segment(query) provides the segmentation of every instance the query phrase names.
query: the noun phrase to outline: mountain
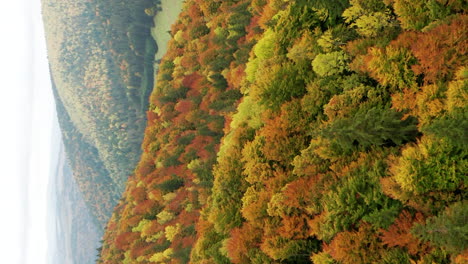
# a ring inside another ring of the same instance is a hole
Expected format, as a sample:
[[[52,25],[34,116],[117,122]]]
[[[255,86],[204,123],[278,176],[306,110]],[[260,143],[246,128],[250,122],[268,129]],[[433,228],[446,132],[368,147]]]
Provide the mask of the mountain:
[[[142,154],[134,174],[128,179],[125,191],[106,228],[98,263],[464,263],[467,257],[466,229],[468,164],[467,131],[468,71],[466,67],[468,18],[464,1],[298,0],[248,0],[224,1],[186,0],[177,21],[171,28],[171,37],[167,52],[160,62],[156,84],[150,97]]]
[[[110,2],[101,0],[87,1],[66,1],[42,0],[42,6],[50,70],[53,82],[58,115],[66,151],[74,177],[95,220],[102,229],[109,218],[111,212],[123,190],[125,182],[133,170],[139,158],[141,151],[140,147],[146,121],[144,109],[148,107],[147,99],[152,87],[154,53],[157,47],[151,36],[152,17],[145,14],[145,9],[153,7],[155,3],[149,0],[128,1],[118,0]]]
[[[50,227],[48,228],[50,253],[48,263],[54,264],[95,263],[96,259],[96,252],[100,245],[101,236],[103,231],[93,217],[85,202],[78,186],[75,181],[64,150],[63,144],[60,144],[59,154],[55,172],[49,186],[49,204],[51,207],[49,210],[49,223]]]

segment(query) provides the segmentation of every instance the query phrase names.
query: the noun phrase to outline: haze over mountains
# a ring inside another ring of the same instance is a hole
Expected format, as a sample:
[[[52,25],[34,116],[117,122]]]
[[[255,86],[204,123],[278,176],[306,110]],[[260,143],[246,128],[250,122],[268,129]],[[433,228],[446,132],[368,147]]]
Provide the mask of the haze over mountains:
[[[65,264],[94,263],[96,259],[97,250],[100,246],[100,241],[103,231],[93,217],[73,177],[73,173],[66,155],[59,129],[57,122],[54,131],[53,153],[56,155],[52,159],[54,163],[49,182],[48,191],[48,236],[49,242],[48,263],[53,264]]]

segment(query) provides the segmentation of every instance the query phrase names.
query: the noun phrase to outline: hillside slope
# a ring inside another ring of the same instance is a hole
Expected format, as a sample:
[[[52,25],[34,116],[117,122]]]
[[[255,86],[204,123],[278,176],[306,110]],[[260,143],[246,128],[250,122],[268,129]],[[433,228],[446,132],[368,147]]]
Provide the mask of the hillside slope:
[[[42,0],[42,7],[47,43],[48,55],[58,109],[59,118],[67,154],[71,164],[75,179],[90,209],[102,228],[108,220],[111,212],[124,188],[127,178],[132,172],[140,156],[142,137],[146,120],[144,111],[148,106],[147,100],[152,87],[153,57],[156,46],[150,35],[152,18],[144,13],[145,8],[155,6],[152,0],[138,0],[129,5],[128,1],[117,0],[110,3],[101,0],[81,1],[66,1]]]
[[[133,176],[129,180],[123,197],[106,228],[99,263],[427,263],[465,263],[468,257],[467,225],[468,123],[467,15],[465,1],[350,0],[331,1],[319,0],[260,0],[220,1],[188,0],[171,32],[173,37],[161,65],[147,114],[148,122],[143,143],[144,152]]]

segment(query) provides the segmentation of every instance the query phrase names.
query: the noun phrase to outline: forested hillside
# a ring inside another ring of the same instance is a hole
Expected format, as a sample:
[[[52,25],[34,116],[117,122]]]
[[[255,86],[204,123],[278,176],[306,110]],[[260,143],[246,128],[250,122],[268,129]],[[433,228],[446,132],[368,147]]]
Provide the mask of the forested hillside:
[[[141,160],[128,182],[123,196],[106,228],[99,263],[396,263],[468,263],[467,183],[468,177],[468,71],[467,67],[468,29],[467,3],[462,0],[253,0],[223,1],[187,0],[177,22],[172,27],[168,52],[161,62],[156,85],[151,94]]]
[[[67,154],[71,164],[75,179],[87,203],[100,227],[104,228],[116,203],[123,190],[127,178],[132,172],[139,158],[145,123],[145,111],[153,82],[153,58],[157,48],[150,34],[152,23],[152,16],[145,14],[145,9],[154,7],[157,1],[145,0],[129,1],[117,0],[111,2],[100,0],[81,1],[43,0],[42,7],[46,34],[48,54],[60,122]]]

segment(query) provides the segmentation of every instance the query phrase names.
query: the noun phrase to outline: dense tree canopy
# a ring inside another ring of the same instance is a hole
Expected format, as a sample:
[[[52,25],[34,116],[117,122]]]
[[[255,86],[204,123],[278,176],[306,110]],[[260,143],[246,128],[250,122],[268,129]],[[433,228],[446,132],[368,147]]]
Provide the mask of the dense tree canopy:
[[[392,0],[352,1],[260,0],[220,1],[189,0],[173,27],[170,48],[161,63],[157,84],[151,96],[142,157],[107,228],[99,263],[413,263],[465,263],[467,256],[466,198],[468,174],[465,120],[467,115],[466,28],[465,6],[459,1],[404,1]]]

